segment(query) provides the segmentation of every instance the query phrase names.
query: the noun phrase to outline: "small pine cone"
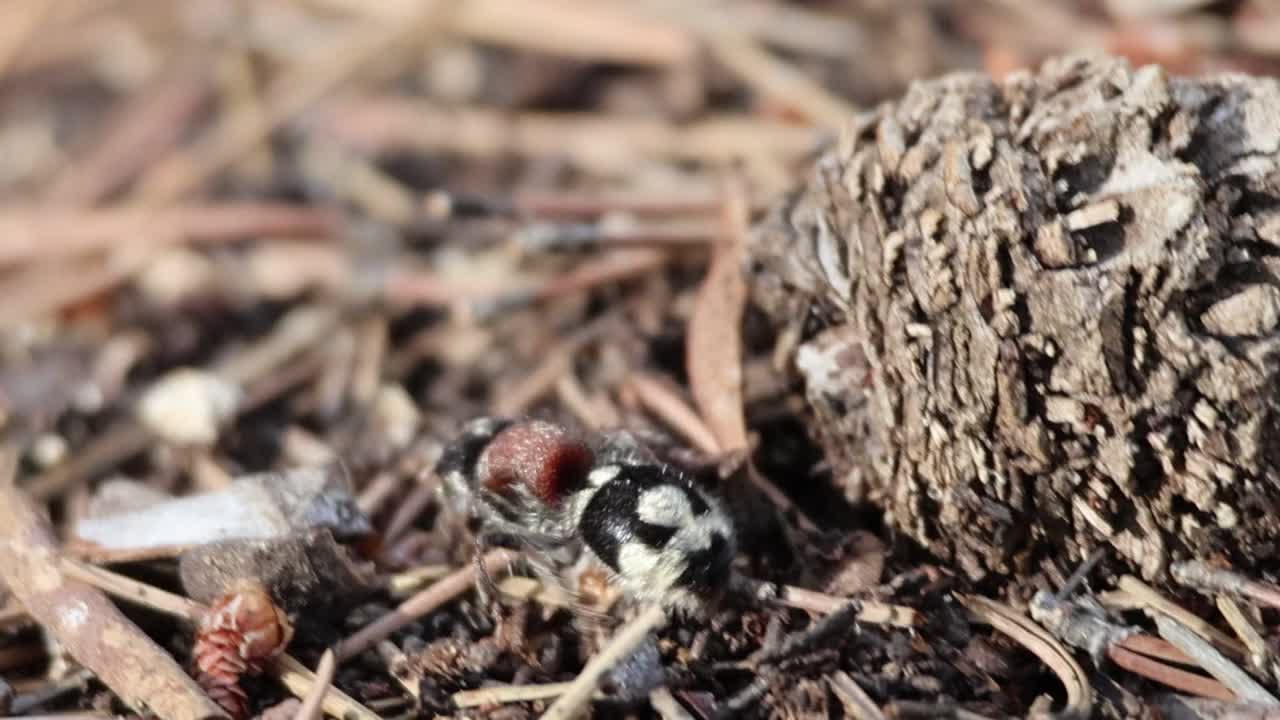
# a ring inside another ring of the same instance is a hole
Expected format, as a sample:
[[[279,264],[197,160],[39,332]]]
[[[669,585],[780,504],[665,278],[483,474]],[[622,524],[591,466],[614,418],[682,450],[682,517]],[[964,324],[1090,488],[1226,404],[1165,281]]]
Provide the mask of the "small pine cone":
[[[236,719],[249,717],[248,697],[239,685],[240,676],[248,672],[260,672],[267,660],[284,650],[292,636],[292,627],[284,613],[273,602],[265,590],[258,586],[246,585],[224,596],[213,605],[203,619],[197,632],[193,652],[197,681],[210,697]]]

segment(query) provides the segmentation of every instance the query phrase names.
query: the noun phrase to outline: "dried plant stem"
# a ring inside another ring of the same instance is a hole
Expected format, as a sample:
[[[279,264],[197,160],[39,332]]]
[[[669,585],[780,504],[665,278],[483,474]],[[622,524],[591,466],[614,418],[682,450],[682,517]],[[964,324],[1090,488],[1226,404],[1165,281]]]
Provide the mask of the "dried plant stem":
[[[317,677],[300,662],[288,654],[275,657],[270,666],[278,680],[295,696],[301,698],[307,697],[317,683]],[[345,720],[381,720],[378,715],[351,697],[330,685],[325,692],[320,706],[328,716]]]
[[[0,232],[6,241],[0,244],[0,265],[36,259],[46,259],[108,249],[129,243],[194,242],[219,242],[266,236],[330,237],[339,229],[340,218],[330,210],[282,204],[246,203],[219,205],[196,205],[164,210],[117,208],[99,210],[31,209],[9,209],[0,211]]]
[[[170,656],[116,609],[101,591],[62,572],[56,539],[43,513],[28,496],[9,483],[0,483],[0,576],[37,621],[50,631],[75,659],[98,676],[133,708],[148,708],[162,717],[213,718],[224,714]],[[13,456],[5,451],[0,459],[3,474],[14,473]]]
[[[1207,642],[1175,619],[1163,614],[1155,614],[1153,618],[1162,637],[1194,659],[1196,663],[1233,692],[1241,701],[1280,705],[1280,701],[1255,681],[1245,672]]]
[[[1162,639],[1141,633],[1136,633],[1125,638],[1117,644],[1121,647],[1167,662],[1189,665],[1196,665],[1195,660],[1185,654],[1175,646]]]
[[[407,531],[412,527],[414,522],[422,512],[437,497],[438,482],[433,473],[415,486],[408,496],[400,502],[383,531],[383,543],[388,546],[394,545],[401,537]]]
[[[844,705],[850,717],[856,720],[886,720],[886,716],[861,687],[845,671],[837,671],[827,677],[828,683]]]
[[[572,684],[571,681],[530,685],[511,685],[488,687],[472,690],[455,692],[451,697],[452,703],[459,708],[475,707],[544,700],[562,696]]]
[[[558,379],[569,370],[573,358],[589,345],[619,326],[619,315],[609,312],[589,322],[558,343],[547,352],[543,361],[517,385],[508,391],[497,393],[493,411],[502,416],[513,416],[522,413],[544,396],[553,390]]]
[[[204,612],[204,606],[181,596],[159,591],[155,588],[127,577],[81,561],[70,558],[63,558],[61,562],[62,571],[68,576],[97,588],[111,595],[142,606],[170,615],[194,621],[198,620]]]
[[[618,413],[611,403],[607,404],[589,396],[587,392],[575,374],[569,369],[557,379],[555,387],[558,400],[586,427],[597,430],[618,426],[620,421]]]
[[[474,587],[477,578],[475,564],[469,564],[444,578],[400,604],[395,610],[381,617],[342,641],[336,649],[336,655],[339,662],[348,660],[371,648],[403,626],[439,608]],[[508,550],[494,550],[484,556],[484,565],[492,572],[502,573],[508,569],[514,557]]]
[[[666,249],[703,248],[715,237],[715,225],[706,221],[637,222],[617,226],[599,223],[578,223],[544,222],[527,225],[516,233],[515,242],[529,253],[580,251],[590,248],[652,247]]]
[[[408,659],[398,646],[387,640],[377,642],[376,648],[391,675],[405,692],[417,701],[421,700],[421,689],[420,684],[408,665]]]
[[[582,4],[563,0],[468,0],[459,5],[448,26],[451,32],[481,43],[592,61],[664,66],[677,65],[692,61],[696,55],[696,44],[685,30],[660,20],[638,17],[624,8],[601,3]],[[369,3],[358,0],[321,0],[324,4],[350,11],[379,16],[385,22],[403,22],[404,9],[413,7],[413,3]]]
[[[294,720],[316,720],[319,716],[323,700],[331,686],[336,667],[334,652],[330,649],[323,654],[316,671],[314,683],[306,695],[301,705],[294,716]]]
[[[378,514],[383,508],[401,489],[401,479],[398,474],[391,472],[381,472],[362,488],[356,500],[357,505],[362,512],[370,516]]]
[[[991,720],[989,717],[957,707],[952,704],[934,703],[915,701],[895,701],[886,706],[892,717],[898,720],[905,720],[918,718],[932,720]]]
[[[511,202],[514,211],[522,215],[548,219],[578,219],[594,217],[613,212],[669,217],[679,215],[711,215],[721,207],[721,200],[717,194],[705,191],[678,193],[667,192],[655,193],[632,192],[607,194],[588,194],[572,192],[557,192],[538,190],[517,190]]]
[[[843,598],[792,586],[767,583],[749,578],[744,580],[748,594],[764,601],[816,613],[827,614],[835,612],[850,603],[850,598]],[[922,620],[916,610],[908,607],[872,601],[861,601],[861,608],[857,618],[859,622],[900,627],[916,627]]]
[[[1243,657],[1246,651],[1242,643],[1219,630],[1200,618],[1167,599],[1154,589],[1134,576],[1127,575],[1120,578],[1117,583],[1120,593],[1104,593],[1101,598],[1105,604],[1142,608],[1151,611],[1162,613],[1177,620],[1185,626],[1221,649],[1230,653],[1235,657]]]
[[[684,709],[675,698],[667,687],[663,686],[651,691],[649,695],[650,705],[662,720],[694,720],[694,716]]]
[[[386,581],[387,592],[392,597],[404,597],[417,592],[426,584],[435,582],[447,576],[455,569],[448,565],[428,565],[392,575]]]
[[[1259,670],[1268,670],[1267,666],[1272,656],[1272,652],[1266,640],[1254,623],[1252,619],[1247,616],[1243,608],[1231,597],[1224,595],[1219,595],[1216,599],[1216,604],[1221,614],[1248,649],[1250,662]]]
[[[667,617],[665,610],[659,606],[649,606],[618,631],[600,653],[590,659],[582,670],[565,691],[542,716],[542,720],[570,720],[581,715],[598,687],[601,679],[611,668],[630,654],[653,632],[666,623]]]

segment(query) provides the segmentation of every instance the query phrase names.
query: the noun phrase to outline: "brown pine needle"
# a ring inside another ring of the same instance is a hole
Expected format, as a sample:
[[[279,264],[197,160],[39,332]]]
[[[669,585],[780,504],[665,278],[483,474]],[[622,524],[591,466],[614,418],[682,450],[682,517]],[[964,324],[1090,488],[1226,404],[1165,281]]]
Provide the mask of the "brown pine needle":
[[[339,662],[348,660],[371,648],[403,626],[441,607],[474,587],[477,579],[475,564],[470,564],[455,571],[402,603],[393,611],[379,618],[341,642],[336,649],[336,655]],[[483,561],[486,568],[495,573],[506,572],[514,558],[513,554],[505,550],[494,550],[486,554]]]
[[[1076,717],[1089,717],[1092,709],[1092,690],[1083,670],[1070,651],[1055,638],[1028,617],[1008,606],[980,596],[958,596],[959,601],[977,620],[989,624],[997,630],[1011,637],[1032,652],[1054,671],[1066,689],[1067,699],[1065,711]]]
[[[1199,696],[1232,702],[1236,701],[1236,696],[1224,685],[1214,679],[1172,667],[1119,646],[1112,646],[1107,653],[1109,658],[1120,667],[1177,690]]]
[[[671,389],[659,379],[644,373],[637,373],[628,378],[627,385],[633,392],[642,405],[677,431],[696,448],[707,455],[716,456],[721,452],[721,447],[715,436],[700,416]]]

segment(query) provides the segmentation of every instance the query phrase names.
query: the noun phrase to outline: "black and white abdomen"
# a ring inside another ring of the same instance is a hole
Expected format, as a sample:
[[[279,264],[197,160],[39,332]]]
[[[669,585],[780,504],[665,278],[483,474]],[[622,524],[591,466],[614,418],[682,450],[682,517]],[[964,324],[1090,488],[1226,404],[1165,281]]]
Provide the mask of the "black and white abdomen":
[[[730,520],[718,503],[691,483],[685,476],[664,464],[600,464],[589,473],[587,487],[574,498],[573,511],[583,543],[616,575],[616,580],[631,596],[694,612],[702,610],[728,588],[735,549],[735,538]]]

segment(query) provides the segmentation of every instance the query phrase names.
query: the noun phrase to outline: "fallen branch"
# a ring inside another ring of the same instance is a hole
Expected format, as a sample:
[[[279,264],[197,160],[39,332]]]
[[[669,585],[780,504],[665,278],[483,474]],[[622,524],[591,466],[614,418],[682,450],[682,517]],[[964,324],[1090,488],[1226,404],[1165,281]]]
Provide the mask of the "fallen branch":
[[[131,707],[171,718],[201,718],[224,717],[222,710],[211,701],[174,659],[127,619],[99,590],[62,572],[56,538],[41,510],[11,482],[15,460],[11,452],[5,451],[0,459],[4,477],[0,479],[0,575],[34,618],[56,637],[73,657],[96,675]]]

